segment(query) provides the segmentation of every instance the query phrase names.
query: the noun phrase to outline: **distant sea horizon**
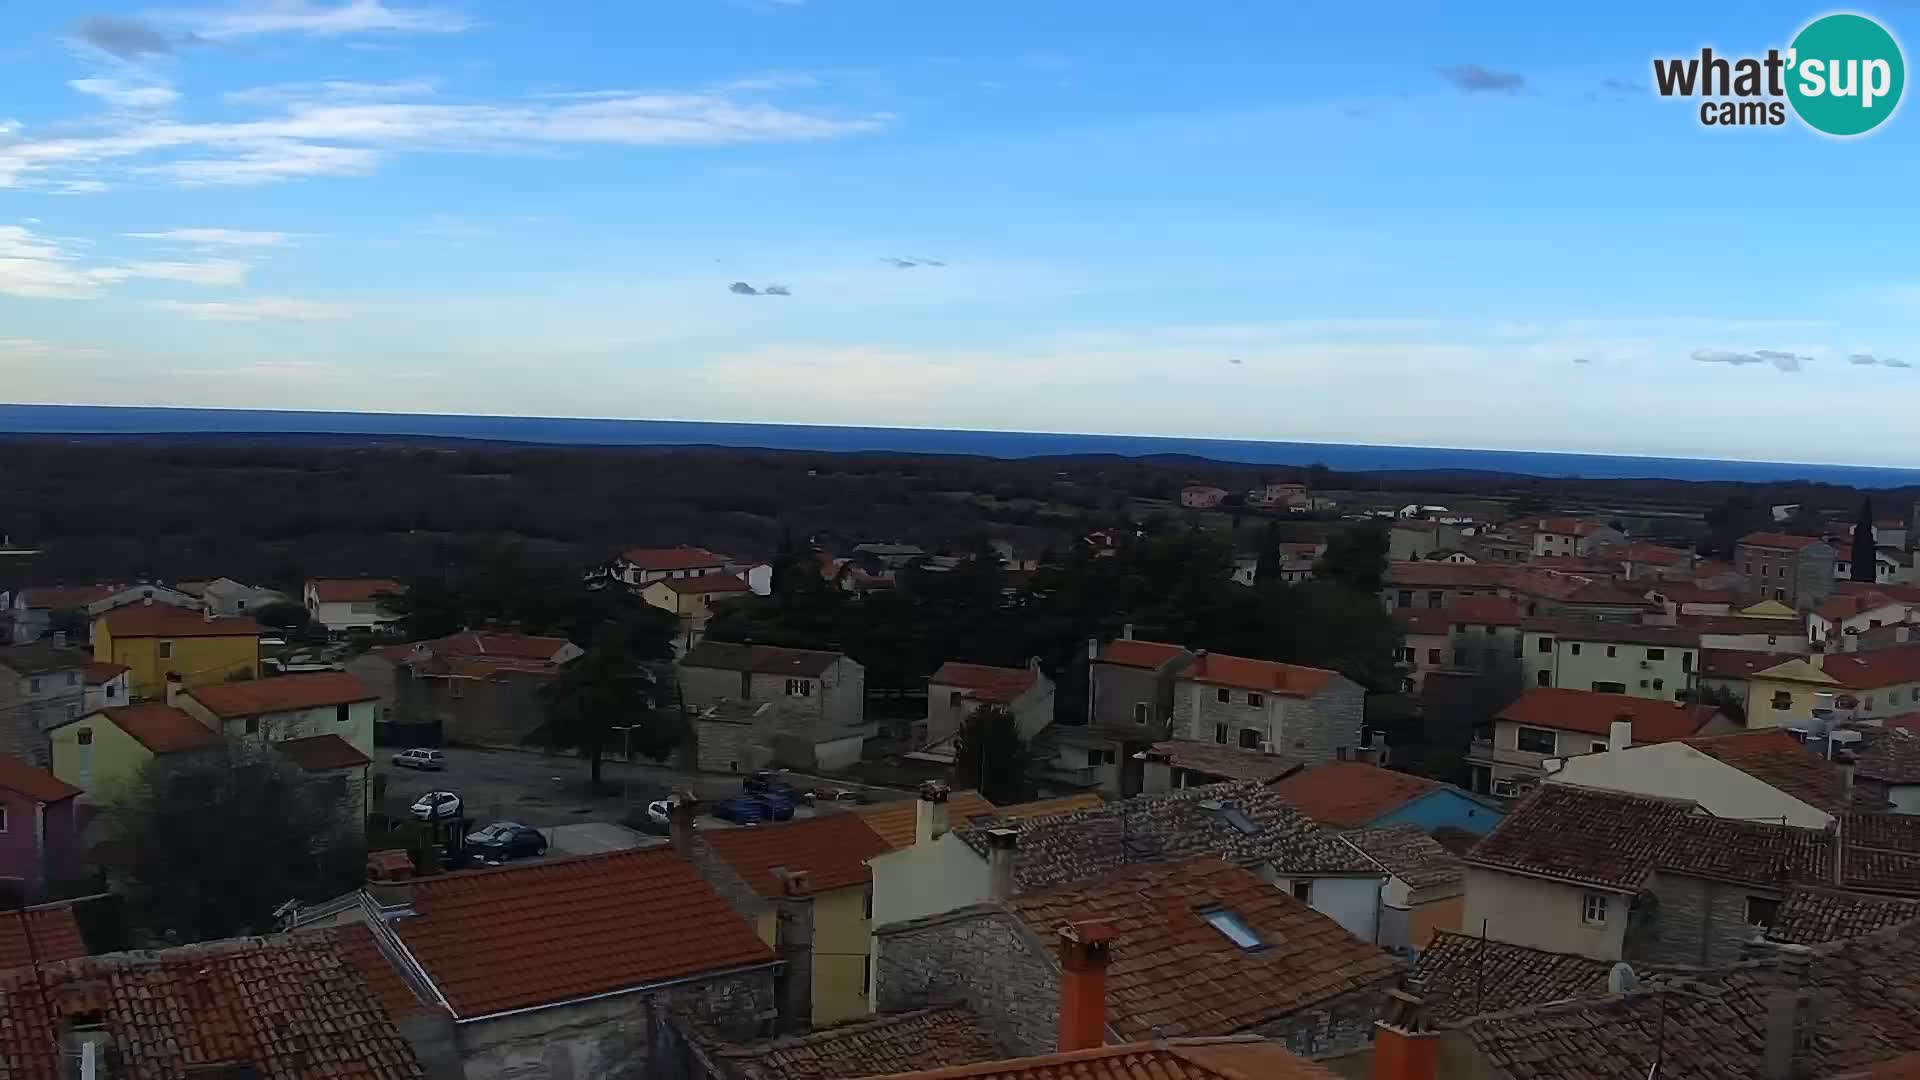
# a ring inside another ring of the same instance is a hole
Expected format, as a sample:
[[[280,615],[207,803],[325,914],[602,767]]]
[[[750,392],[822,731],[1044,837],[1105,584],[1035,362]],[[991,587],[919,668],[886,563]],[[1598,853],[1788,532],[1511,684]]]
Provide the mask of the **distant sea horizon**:
[[[1749,482],[1809,481],[1862,488],[1887,488],[1920,485],[1920,469],[1720,459],[1178,437],[724,422],[154,407],[0,404],[0,437],[138,437],[236,436],[440,439],[475,442],[584,447],[710,447],[843,453],[878,452],[1020,458],[1097,455],[1131,457],[1184,456],[1231,464],[1305,467],[1316,463],[1341,472],[1477,472],[1556,478]]]

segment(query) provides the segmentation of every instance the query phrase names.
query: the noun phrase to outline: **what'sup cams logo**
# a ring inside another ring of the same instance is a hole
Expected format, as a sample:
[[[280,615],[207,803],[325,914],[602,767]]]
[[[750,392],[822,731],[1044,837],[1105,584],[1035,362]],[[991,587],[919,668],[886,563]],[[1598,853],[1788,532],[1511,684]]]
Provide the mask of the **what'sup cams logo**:
[[[1709,127],[1778,126],[1786,124],[1789,109],[1812,129],[1840,138],[1865,134],[1885,122],[1897,109],[1904,87],[1904,56],[1894,36],[1873,19],[1848,12],[1821,16],[1800,30],[1786,50],[1769,49],[1763,57],[1727,58],[1704,47],[1697,56],[1653,60],[1654,84],[1661,97],[1700,98],[1699,121]]]

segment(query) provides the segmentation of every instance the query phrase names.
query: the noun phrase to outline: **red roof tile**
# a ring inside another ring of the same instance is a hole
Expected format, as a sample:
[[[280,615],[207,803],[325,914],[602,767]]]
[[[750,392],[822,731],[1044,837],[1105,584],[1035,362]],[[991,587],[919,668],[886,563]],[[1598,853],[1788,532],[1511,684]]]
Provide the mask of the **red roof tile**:
[[[722,1076],[749,1076],[757,1080],[842,1080],[888,1070],[920,1070],[976,1064],[1004,1059],[1005,1051],[974,1012],[964,1005],[948,1005],[902,1013],[876,1014],[803,1034],[780,1037],[769,1042],[737,1046],[720,1045],[708,1051],[724,1063]]]
[[[712,566],[724,566],[728,560],[725,556],[697,547],[680,546],[669,548],[634,548],[623,551],[620,558],[644,571],[667,571],[697,569]]]
[[[329,733],[321,735],[273,743],[274,749],[286,756],[307,772],[320,772],[371,765],[372,759],[339,735]]]
[[[1341,828],[1361,828],[1416,798],[1448,787],[1439,781],[1360,762],[1331,761],[1293,774],[1271,785],[1275,794],[1318,822]]]
[[[1116,639],[1102,644],[1098,657],[1101,662],[1123,666],[1157,670],[1163,665],[1183,655],[1188,650],[1178,645],[1134,639]]]
[[[1010,704],[1037,684],[1037,672],[1027,668],[1010,668],[948,661],[928,679],[930,685],[959,687],[965,691],[967,696],[986,703],[1003,705]]]
[[[1642,745],[1688,738],[1716,714],[1718,707],[1631,697],[1626,695],[1556,688],[1529,688],[1497,715],[1499,719],[1541,728],[1605,736],[1610,733],[1613,720],[1632,719],[1634,744]]]
[[[209,617],[205,614],[161,603],[126,606],[113,610],[102,617],[113,638],[163,637],[167,638],[260,636],[261,628],[253,619],[243,616]]]
[[[101,662],[90,662],[85,665],[83,676],[85,684],[89,686],[100,686],[112,681],[120,675],[129,671],[129,667],[121,664]]]
[[[1920,585],[1856,582],[1845,580],[1836,580],[1833,584],[1833,591],[1839,594],[1848,595],[1866,592],[1875,592],[1909,603],[1920,603]]]
[[[119,585],[87,585],[83,586],[48,586],[27,588],[21,591],[22,598],[28,607],[55,610],[79,610],[127,588]]]
[[[1690,604],[1725,604],[1731,606],[1743,603],[1746,595],[1739,589],[1709,589],[1695,582],[1678,581],[1650,583],[1648,587],[1650,592],[1659,594],[1677,605]]]
[[[1822,538],[1795,535],[1773,532],[1755,532],[1739,538],[1738,544],[1796,551],[1825,542]]]
[[[1341,676],[1330,670],[1220,654],[1209,653],[1198,657],[1180,674],[1181,678],[1208,684],[1269,692],[1292,697],[1311,697],[1320,693]]]
[[[313,579],[309,583],[320,603],[351,603],[372,601],[384,595],[400,595],[406,592],[405,586],[400,582],[390,579]]]
[[[1149,759],[1164,762],[1176,769],[1183,769],[1222,779],[1270,781],[1290,774],[1303,767],[1301,759],[1279,754],[1271,754],[1235,746],[1181,739],[1155,743],[1148,752]]]
[[[774,954],[692,867],[669,847],[539,861],[419,880],[414,884],[413,915],[396,921],[391,927],[459,1017],[468,1019],[513,1009],[561,1002],[612,991],[773,963]]]
[[[947,801],[947,821],[950,828],[962,828],[979,819],[1010,821],[1051,816],[1104,805],[1100,795],[1087,793],[997,807],[970,788],[950,792]],[[854,811],[891,850],[915,844],[917,824],[917,799],[896,799],[861,807]]]
[[[37,962],[43,964],[86,956],[88,951],[70,907],[54,907],[35,910],[0,912],[0,969],[11,969],[29,966]],[[5,1044],[5,1037],[0,1035],[0,1048]]]
[[[398,1020],[434,1012],[436,1008],[418,997],[373,940],[371,932],[363,922],[340,926],[335,932],[337,943],[344,956],[360,974],[390,1016]]]
[[[1701,676],[1710,678],[1731,679],[1744,679],[1756,673],[1797,657],[1795,653],[1764,653],[1741,650],[1715,649],[1701,652]]]
[[[81,790],[59,779],[51,773],[10,754],[0,754],[0,787],[13,791],[40,803],[58,802],[81,794]]]
[[[806,873],[811,890],[815,893],[866,885],[872,878],[865,860],[892,849],[858,814],[834,813],[807,820],[744,828],[708,830],[700,838],[761,897],[781,896],[782,884],[774,872],[776,868]]]
[[[214,744],[216,736],[201,722],[181,709],[159,703],[145,703],[104,709],[95,714],[103,716],[154,754],[163,754],[198,749]]]
[[[1832,762],[1809,750],[1784,729],[1774,728],[1723,735],[1686,739],[1687,745],[1814,807],[1831,812],[1850,809],[1851,802],[1841,770]]]
[[[1438,636],[1448,636],[1451,623],[1448,609],[1424,608],[1397,608],[1391,613],[1407,635]]]
[[[1677,548],[1640,541],[1635,541],[1620,545],[1610,545],[1603,550],[1608,558],[1660,566],[1684,565],[1693,558],[1694,553],[1688,549]]]
[[[766,645],[755,645],[707,640],[697,645],[682,657],[680,665],[685,667],[708,668],[787,676],[820,677],[846,655],[839,652],[790,648]]]
[[[1831,595],[1815,609],[1820,616],[1830,621],[1840,621],[1876,608],[1910,603],[1877,591],[1867,591],[1855,593]]]
[[[566,638],[486,630],[482,631],[464,631],[438,639],[388,647],[376,651],[403,659],[415,649],[424,649],[436,655],[477,656],[549,661],[572,643]],[[398,650],[398,654],[386,653],[387,649]]]
[[[1388,587],[1407,589],[1433,588],[1440,589],[1474,588],[1491,590],[1503,584],[1505,579],[1501,568],[1487,564],[1459,564],[1420,560],[1390,562],[1384,579]]]
[[[1258,874],[1213,857],[1127,868],[1085,882],[1019,894],[1005,904],[1051,950],[1061,927],[1078,920],[1109,919],[1117,932],[1107,973],[1107,1020],[1120,1039],[1234,1034],[1353,992],[1393,981],[1398,967],[1388,954],[1358,940],[1333,920],[1264,881]],[[1231,913],[1264,942],[1265,948],[1247,951],[1202,918],[1199,909],[1211,906]]]
[[[1819,657],[1821,671],[1842,687],[1858,690],[1867,690],[1920,681],[1920,642],[1857,653],[1827,654]],[[1781,662],[1792,658],[1782,657]]]
[[[1496,596],[1458,596],[1451,606],[1445,610],[1450,621],[1457,624],[1518,626],[1522,618],[1520,606],[1512,600]]]
[[[868,1080],[1114,1080],[1337,1080],[1335,1073],[1289,1051],[1282,1043],[1251,1037],[1221,1039],[1163,1039],[909,1073],[890,1074]]]
[[[198,687],[185,692],[215,715],[229,719],[319,708],[377,700],[379,694],[350,672],[327,671],[292,674],[270,678]]]
[[[751,591],[750,585],[740,577],[722,572],[718,572],[677,579],[668,579],[654,583],[662,585],[676,593],[686,595],[706,595],[728,593],[742,593]]]

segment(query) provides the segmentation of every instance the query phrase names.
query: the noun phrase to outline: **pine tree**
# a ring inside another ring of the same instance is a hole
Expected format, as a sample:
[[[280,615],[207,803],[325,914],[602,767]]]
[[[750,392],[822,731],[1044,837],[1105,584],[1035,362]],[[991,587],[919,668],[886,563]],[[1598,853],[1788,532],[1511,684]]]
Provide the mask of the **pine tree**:
[[[1851,557],[1851,580],[1858,582],[1872,582],[1876,581],[1877,549],[1874,538],[1871,496],[1864,498],[1853,531]]]

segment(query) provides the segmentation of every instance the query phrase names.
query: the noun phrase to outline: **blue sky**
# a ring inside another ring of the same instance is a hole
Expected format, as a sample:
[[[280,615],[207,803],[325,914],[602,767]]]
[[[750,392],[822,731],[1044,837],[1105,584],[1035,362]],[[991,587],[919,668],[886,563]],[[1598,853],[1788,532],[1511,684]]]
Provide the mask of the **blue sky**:
[[[1858,433],[1895,430],[1920,392],[1920,361],[1920,216],[1911,211],[1920,129],[1910,107],[1864,139],[1832,140],[1798,126],[1713,130],[1649,89],[1651,57],[1782,48],[1820,8],[1769,5],[1451,6],[1392,4],[1300,11],[1298,5],[866,0],[654,0],[633,4],[414,3],[410,0],[173,4],[10,7],[0,53],[0,401],[444,412],[984,428],[1557,450],[1920,465],[1910,443]],[[1861,8],[1900,35],[1920,7]]]

